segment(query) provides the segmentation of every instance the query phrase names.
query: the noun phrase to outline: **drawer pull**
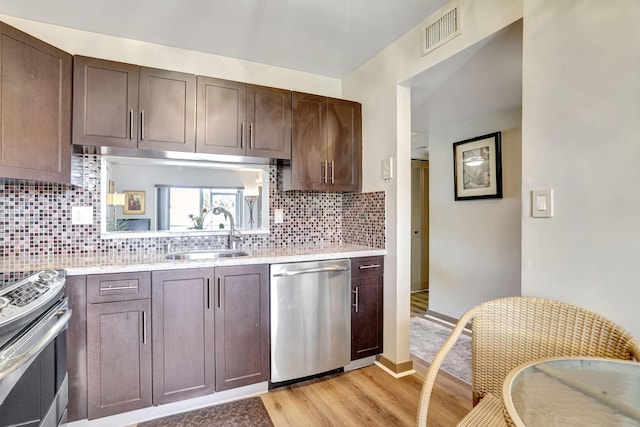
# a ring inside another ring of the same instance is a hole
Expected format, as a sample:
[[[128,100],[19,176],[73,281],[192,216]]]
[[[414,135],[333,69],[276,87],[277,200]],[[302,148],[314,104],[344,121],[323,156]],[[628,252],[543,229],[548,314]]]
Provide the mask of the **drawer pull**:
[[[373,264],[369,265],[363,265],[359,267],[360,270],[364,269],[379,268],[380,266],[380,264]]]
[[[100,288],[99,291],[102,292],[110,291],[125,290],[138,289],[138,285],[135,285],[131,286],[120,286],[114,287]]]

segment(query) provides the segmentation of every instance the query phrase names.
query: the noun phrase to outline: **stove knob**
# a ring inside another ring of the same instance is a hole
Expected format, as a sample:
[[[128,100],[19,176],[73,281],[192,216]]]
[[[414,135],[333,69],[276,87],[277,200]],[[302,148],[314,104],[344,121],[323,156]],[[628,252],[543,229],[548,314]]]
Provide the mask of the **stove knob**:
[[[50,284],[46,281],[39,279],[38,279],[33,282],[33,283],[35,286],[37,288],[41,290],[48,289],[50,286]]]
[[[47,270],[38,274],[39,278],[45,281],[50,281],[54,279],[54,278],[58,276],[58,272],[54,270]]]
[[[10,300],[8,298],[4,297],[0,297],[0,311],[5,308],[10,304]]]

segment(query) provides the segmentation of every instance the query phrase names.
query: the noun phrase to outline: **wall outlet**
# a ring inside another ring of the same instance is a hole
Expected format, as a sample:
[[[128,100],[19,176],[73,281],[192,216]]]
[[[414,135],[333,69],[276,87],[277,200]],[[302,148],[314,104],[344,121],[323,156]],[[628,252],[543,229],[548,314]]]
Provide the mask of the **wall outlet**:
[[[93,225],[93,208],[90,206],[72,206],[72,225]]]
[[[275,209],[274,212],[274,223],[278,224],[283,223],[284,217],[283,209]]]

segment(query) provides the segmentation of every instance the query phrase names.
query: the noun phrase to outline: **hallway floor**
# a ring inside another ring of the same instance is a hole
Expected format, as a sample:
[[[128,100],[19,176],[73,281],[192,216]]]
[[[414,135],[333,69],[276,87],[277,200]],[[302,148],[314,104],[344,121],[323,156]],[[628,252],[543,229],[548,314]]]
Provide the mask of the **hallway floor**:
[[[425,315],[428,308],[429,298],[429,293],[428,289],[423,291],[417,291],[411,293],[411,317],[415,317],[417,316],[421,317]]]

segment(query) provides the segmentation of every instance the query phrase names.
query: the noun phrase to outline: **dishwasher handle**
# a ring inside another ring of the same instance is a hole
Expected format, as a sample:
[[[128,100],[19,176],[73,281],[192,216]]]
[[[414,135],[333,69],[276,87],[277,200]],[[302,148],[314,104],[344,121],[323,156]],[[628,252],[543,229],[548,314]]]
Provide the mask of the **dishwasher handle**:
[[[280,273],[276,273],[271,276],[273,277],[287,277],[305,274],[319,273],[326,272],[337,272],[348,271],[351,269],[348,267],[321,267],[317,268],[314,268],[295,270],[284,271]]]

